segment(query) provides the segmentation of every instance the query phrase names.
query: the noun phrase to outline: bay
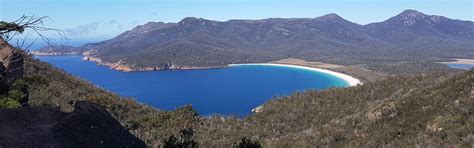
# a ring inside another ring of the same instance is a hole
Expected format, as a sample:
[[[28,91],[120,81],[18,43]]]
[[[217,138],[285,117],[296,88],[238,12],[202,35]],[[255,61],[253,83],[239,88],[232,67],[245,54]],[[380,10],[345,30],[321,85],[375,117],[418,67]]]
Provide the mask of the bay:
[[[289,95],[296,92],[300,92],[309,89],[326,89],[330,87],[343,87],[348,86],[347,82],[335,76],[324,73],[304,69],[278,66],[248,65],[233,66],[225,68],[194,70],[170,70],[154,71],[132,72],[124,72],[113,70],[107,67],[98,65],[96,63],[82,60],[82,56],[35,56],[35,58],[48,63],[80,78],[87,80],[97,86],[118,94],[122,96],[134,98],[139,102],[150,105],[163,110],[172,110],[187,104],[191,104],[196,109],[200,115],[209,115],[213,114],[234,115],[242,117],[250,114],[252,109],[275,97]]]

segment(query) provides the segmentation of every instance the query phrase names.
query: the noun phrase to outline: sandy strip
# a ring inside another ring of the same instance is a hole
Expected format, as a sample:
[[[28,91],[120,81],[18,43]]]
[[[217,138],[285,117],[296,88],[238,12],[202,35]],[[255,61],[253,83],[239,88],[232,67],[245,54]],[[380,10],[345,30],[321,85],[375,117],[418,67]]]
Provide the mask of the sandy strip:
[[[228,66],[236,66],[251,65],[255,65],[272,66],[276,66],[287,67],[303,69],[314,71],[315,71],[332,75],[344,80],[345,81],[350,85],[348,86],[355,86],[359,84],[362,84],[360,80],[353,77],[345,74],[332,71],[324,69],[317,68],[311,67],[302,66],[294,65],[282,64],[264,63],[256,63],[254,64],[231,64]]]
[[[455,59],[455,61],[447,62],[439,62],[437,63],[452,64],[465,64],[474,65],[474,59]]]

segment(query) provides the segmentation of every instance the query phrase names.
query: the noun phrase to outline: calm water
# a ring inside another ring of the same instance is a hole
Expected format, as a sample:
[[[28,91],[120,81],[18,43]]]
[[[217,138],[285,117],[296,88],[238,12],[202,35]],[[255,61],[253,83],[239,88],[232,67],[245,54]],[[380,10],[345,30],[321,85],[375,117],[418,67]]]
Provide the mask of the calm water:
[[[460,69],[464,69],[468,70],[474,68],[474,65],[472,64],[445,64],[448,66],[452,68]]]
[[[181,70],[159,71],[137,72],[121,72],[113,70],[103,66],[99,66],[92,62],[81,60],[82,56],[37,56],[36,58],[49,63],[79,77],[87,80],[100,87],[124,96],[136,98],[140,102],[148,104],[164,110],[171,110],[186,104],[191,104],[201,115],[220,114],[243,116],[250,114],[252,108],[256,107],[275,96],[288,95],[298,91],[302,91],[308,89],[323,89],[336,86],[338,87],[347,86],[346,82],[336,77],[322,73],[302,69],[271,66],[264,66],[248,65],[217,69],[199,70]]]

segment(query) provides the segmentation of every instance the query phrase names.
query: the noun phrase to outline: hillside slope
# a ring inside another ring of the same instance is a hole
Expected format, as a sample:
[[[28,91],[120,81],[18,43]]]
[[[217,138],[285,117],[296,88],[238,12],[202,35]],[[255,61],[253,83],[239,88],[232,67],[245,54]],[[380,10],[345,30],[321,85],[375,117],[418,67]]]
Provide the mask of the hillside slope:
[[[464,145],[471,146],[474,142],[474,118],[473,114],[474,108],[474,70],[459,74],[453,74],[439,73],[435,74],[410,76],[397,76],[373,83],[367,83],[361,86],[342,89],[332,89],[320,91],[309,91],[273,99],[264,104],[261,112],[252,115],[242,120],[226,117],[215,117],[203,119],[201,126],[199,126],[197,140],[207,145],[221,146],[230,145],[239,138],[250,135],[270,147],[310,147],[315,145],[340,146],[384,146],[408,147],[417,145],[424,146],[444,147]]]
[[[474,143],[474,119],[472,115],[474,108],[473,88],[474,80],[474,70],[461,73],[446,73],[422,74],[390,77],[380,81],[367,83],[361,86],[341,89],[332,89],[321,91],[309,91],[273,99],[264,104],[262,112],[253,114],[244,119],[217,116],[209,117],[199,117],[189,106],[172,111],[161,111],[148,106],[139,104],[131,100],[122,98],[97,88],[89,83],[74,77],[52,67],[48,64],[27,58],[25,67],[27,82],[31,85],[30,89],[31,95],[30,104],[34,106],[56,106],[64,110],[71,110],[74,103],[78,100],[87,100],[95,102],[106,107],[109,112],[135,135],[151,146],[158,146],[171,135],[177,135],[181,129],[192,127],[195,132],[193,138],[200,146],[210,146],[229,147],[240,141],[242,137],[248,137],[261,143],[266,146],[292,146],[299,147],[319,145],[335,146],[340,145],[372,145],[376,146],[387,145],[403,146],[424,145],[443,146],[460,144],[469,145]]]
[[[89,102],[77,102],[74,111],[70,113],[61,112],[54,108],[50,107],[26,107],[14,109],[0,109],[0,117],[3,117],[0,121],[0,146],[11,147],[33,147],[37,146],[54,147],[113,147],[119,145],[125,147],[146,147],[145,143],[132,135],[125,129],[102,107]]]
[[[442,67],[432,62],[449,60],[453,58],[472,58],[474,54],[474,23],[469,21],[454,20],[441,16],[429,15],[413,10],[407,10],[385,21],[363,25],[353,23],[335,14],[330,14],[314,18],[274,18],[258,20],[243,20],[215,21],[191,17],[185,18],[177,23],[158,23],[152,22],[138,26],[109,40],[88,44],[75,48],[68,47],[60,48],[45,48],[34,53],[39,54],[74,53],[85,53],[100,63],[105,63],[114,68],[119,66],[128,67],[132,70],[182,68],[219,67],[234,63],[244,63],[267,62],[288,58],[295,58],[344,65],[362,65],[368,68],[375,68],[387,64],[403,64],[407,61],[414,63],[407,65],[412,65],[419,69],[426,67]],[[416,66],[425,61],[424,66]]]
[[[162,111],[146,105],[140,104],[131,99],[121,97],[96,87],[90,83],[73,76],[46,63],[34,59],[30,57],[25,57],[25,76],[24,80],[28,84],[30,93],[29,102],[30,106],[45,106],[56,107],[62,111],[69,112],[73,111],[76,101],[90,101],[105,107],[115,119],[119,121],[122,126],[126,127],[129,132],[141,139],[149,146],[156,146],[161,143],[161,140],[179,132],[183,128],[189,125],[193,125],[197,122],[198,118],[196,113],[191,106],[187,106],[179,108],[174,111]]]

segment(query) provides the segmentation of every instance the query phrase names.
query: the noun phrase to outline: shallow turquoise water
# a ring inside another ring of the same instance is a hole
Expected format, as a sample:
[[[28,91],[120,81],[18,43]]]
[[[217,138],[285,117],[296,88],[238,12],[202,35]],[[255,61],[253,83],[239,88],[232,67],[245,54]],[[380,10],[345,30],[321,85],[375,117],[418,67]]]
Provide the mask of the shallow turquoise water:
[[[345,81],[331,75],[303,69],[275,66],[247,65],[216,69],[198,70],[178,70],[158,71],[136,72],[123,72],[112,70],[107,67],[99,66],[92,62],[82,60],[82,56],[36,56],[36,58],[49,63],[74,75],[87,80],[100,87],[116,93],[120,95],[135,98],[140,102],[151,105],[160,109],[171,110],[186,104],[191,104],[197,110],[200,115],[220,114],[229,115],[245,116],[251,113],[251,109],[256,107],[275,96],[288,95],[298,91],[303,91],[307,89],[324,89],[330,87],[343,87],[348,85]]]
[[[445,64],[448,66],[452,68],[459,69],[464,69],[468,70],[474,68],[474,65],[472,64]]]

